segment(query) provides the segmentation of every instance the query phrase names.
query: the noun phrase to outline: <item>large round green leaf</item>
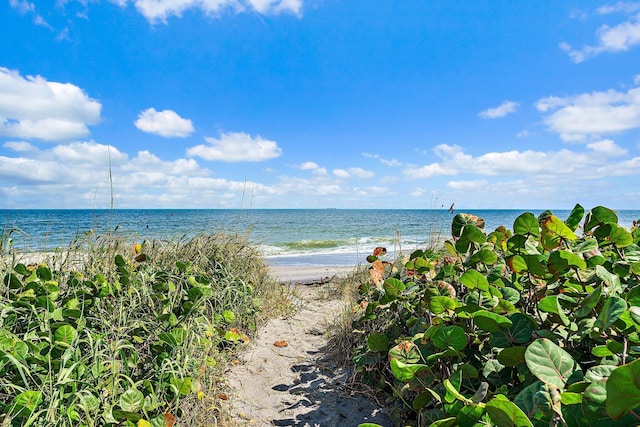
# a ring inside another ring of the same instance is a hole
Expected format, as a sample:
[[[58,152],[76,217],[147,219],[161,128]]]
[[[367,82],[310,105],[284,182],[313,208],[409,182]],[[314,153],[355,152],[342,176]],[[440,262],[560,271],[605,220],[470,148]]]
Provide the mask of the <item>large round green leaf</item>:
[[[582,405],[584,416],[591,418],[600,418],[606,415],[605,408],[605,402],[607,398],[607,394],[606,387],[607,379],[598,379],[590,384],[585,390],[583,394],[583,400]]]
[[[545,383],[551,384],[562,390],[570,377],[577,371],[581,369],[570,354],[548,339],[543,338],[537,340],[530,344],[525,353],[525,361],[530,371],[541,381]]]
[[[119,404],[122,409],[127,412],[137,412],[143,407],[144,401],[144,396],[141,392],[136,389],[132,388],[125,391],[123,395],[120,397]]]
[[[613,225],[610,234],[609,232],[609,237],[612,243],[619,247],[627,247],[633,243],[633,238],[631,234],[627,230],[622,227],[618,225]]]
[[[77,333],[76,329],[70,325],[66,324],[60,327],[55,331],[54,335],[54,339],[56,344],[61,346],[66,347],[70,346],[76,337]]]
[[[525,413],[513,402],[496,397],[487,403],[486,409],[492,421],[498,426],[504,427],[508,426],[521,427],[533,427],[533,425]]]
[[[511,326],[512,322],[508,318],[495,313],[484,310],[480,310],[473,313],[473,318],[477,326],[481,329],[488,332],[495,332],[502,328],[507,328]]]
[[[520,346],[514,347],[508,347],[504,349],[498,354],[497,358],[500,363],[507,367],[511,367],[519,365],[525,361],[524,354],[525,356],[526,347]]]
[[[465,263],[465,265],[470,266],[474,265],[478,263],[482,263],[486,265],[492,265],[497,262],[498,258],[495,252],[489,249],[482,249],[472,255]]]
[[[484,220],[474,215],[466,213],[460,213],[455,216],[452,221],[452,234],[455,238],[459,238],[462,234],[463,228],[469,224],[474,226],[480,229],[483,229],[485,224]]]
[[[390,364],[391,370],[395,378],[401,381],[407,382],[413,379],[417,373],[424,371],[429,371],[430,369],[427,365],[421,364],[408,364],[401,361],[397,359],[391,359]]]
[[[635,408],[640,407],[640,358],[626,365],[619,367],[612,372],[606,384],[606,411],[609,416],[614,419],[620,418],[627,413]]]
[[[587,232],[593,228],[602,224],[618,224],[618,218],[614,211],[602,206],[597,206],[592,209],[587,215],[585,219],[584,231]]]
[[[486,235],[478,228],[474,225],[468,224],[464,226],[462,233],[461,238],[465,238],[474,243],[481,244],[486,242]]]
[[[449,326],[445,326],[438,329],[432,338],[433,344],[440,349],[447,349],[449,346],[458,351],[465,348],[467,344],[467,337],[465,331],[461,327],[454,325]]]
[[[571,268],[580,269],[586,269],[586,262],[576,254],[565,250],[559,250],[551,253],[547,264],[549,272],[555,275],[561,274],[567,271]]]
[[[596,322],[596,326],[600,327],[603,331],[607,329],[612,324],[627,310],[627,304],[625,300],[619,297],[613,296],[606,299],[604,303],[601,311],[598,317]]]
[[[538,221],[534,214],[529,212],[525,212],[516,218],[514,222],[513,227],[514,234],[519,235],[523,235],[527,236],[530,235],[538,237],[540,233]]]
[[[370,334],[367,341],[369,349],[374,352],[386,352],[389,347],[389,341],[386,335],[382,333],[374,333],[376,332]]]
[[[460,282],[469,289],[473,289],[478,288],[484,291],[488,290],[489,283],[484,275],[473,269],[470,269],[463,274],[460,278]]]
[[[43,393],[40,391],[34,391],[28,390],[22,392],[16,396],[13,401],[14,409],[15,412],[29,414],[35,410],[43,401]]]
[[[547,231],[556,236],[569,240],[576,240],[577,237],[573,231],[559,218],[554,215],[550,214],[551,215],[542,215],[539,219],[539,223],[543,231]]]

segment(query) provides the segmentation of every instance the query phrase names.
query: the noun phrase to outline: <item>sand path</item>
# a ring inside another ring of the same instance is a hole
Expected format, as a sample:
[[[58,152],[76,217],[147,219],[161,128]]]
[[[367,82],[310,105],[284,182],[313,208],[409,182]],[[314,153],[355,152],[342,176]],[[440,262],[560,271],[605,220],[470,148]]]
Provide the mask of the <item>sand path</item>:
[[[231,368],[228,377],[230,384],[235,391],[231,400],[231,412],[238,426],[330,426],[354,427],[362,423],[371,422],[386,426],[393,426],[385,412],[373,401],[350,387],[352,369],[340,367],[327,350],[328,338],[332,321],[344,311],[343,301],[329,295],[325,285],[306,285],[295,282],[304,281],[309,282],[314,275],[316,281],[330,273],[341,272],[334,269],[296,269],[297,277],[293,269],[274,268],[273,272],[296,288],[296,312],[291,317],[271,319],[260,331],[240,357],[241,363]],[[279,341],[286,341],[287,347],[278,347],[273,344]]]

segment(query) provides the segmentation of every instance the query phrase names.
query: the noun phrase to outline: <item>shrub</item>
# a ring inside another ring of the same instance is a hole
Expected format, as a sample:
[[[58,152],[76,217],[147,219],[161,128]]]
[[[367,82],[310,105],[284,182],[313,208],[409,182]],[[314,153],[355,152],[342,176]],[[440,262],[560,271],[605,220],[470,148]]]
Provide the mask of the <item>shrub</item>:
[[[515,220],[511,231],[504,227],[486,233],[483,219],[467,214],[456,214],[451,225],[452,238],[444,243],[444,253],[416,250],[397,268],[371,255],[371,280],[361,285],[361,316],[355,327],[364,334],[354,360],[364,381],[391,392],[396,420],[423,426],[486,425],[509,426],[624,426],[640,424],[640,229],[635,222],[630,231],[619,225],[615,211],[599,206],[586,213],[578,204],[564,222],[548,210],[536,218],[532,213],[524,213]],[[575,234],[582,222],[582,236]]]
[[[235,238],[203,235],[186,242],[149,241],[132,246],[119,239],[101,237],[80,247],[55,255],[48,264],[8,264],[0,272],[0,410],[5,420],[3,425],[72,426],[118,425],[171,427],[178,419],[183,425],[207,424],[205,406],[212,407],[216,366],[225,360],[225,353],[237,344],[249,340],[247,334],[256,327],[265,298],[274,298],[268,293],[272,284],[260,259],[251,248]]]

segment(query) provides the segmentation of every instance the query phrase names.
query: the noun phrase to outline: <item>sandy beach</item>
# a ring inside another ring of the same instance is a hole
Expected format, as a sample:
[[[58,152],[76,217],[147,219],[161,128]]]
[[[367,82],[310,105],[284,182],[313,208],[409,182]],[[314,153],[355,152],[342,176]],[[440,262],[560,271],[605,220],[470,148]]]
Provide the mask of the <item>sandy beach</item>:
[[[268,265],[269,270],[273,276],[283,283],[302,283],[319,281],[326,278],[341,277],[345,277],[356,269],[356,266],[312,266]]]

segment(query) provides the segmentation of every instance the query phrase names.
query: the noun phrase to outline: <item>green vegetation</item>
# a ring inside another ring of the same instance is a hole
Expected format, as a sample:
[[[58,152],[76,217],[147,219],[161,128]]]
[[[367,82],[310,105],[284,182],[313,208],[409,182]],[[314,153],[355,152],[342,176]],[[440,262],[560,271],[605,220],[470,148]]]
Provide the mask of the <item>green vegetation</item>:
[[[219,379],[234,348],[246,341],[263,317],[285,309],[288,301],[278,284],[268,277],[262,261],[252,248],[239,239],[221,235],[202,235],[188,241],[168,242],[150,241],[135,245],[109,237],[99,237],[49,256],[46,263],[27,265],[16,261],[16,256],[5,255],[0,261],[0,409],[4,426],[75,426],[118,425],[168,427],[175,425],[214,425],[223,394],[218,392]]]
[[[640,424],[640,229],[636,223],[629,231],[619,225],[615,212],[599,206],[586,213],[578,204],[564,222],[548,210],[536,218],[532,213],[524,213],[515,220],[511,231],[504,227],[485,233],[483,219],[465,213],[454,217],[451,228],[452,239],[446,241],[441,251],[418,250],[396,265],[383,261],[375,254],[369,257],[371,277],[360,286],[360,314],[354,325],[361,338],[354,357],[363,381],[391,393],[388,402],[398,423],[420,426],[627,426]]]

